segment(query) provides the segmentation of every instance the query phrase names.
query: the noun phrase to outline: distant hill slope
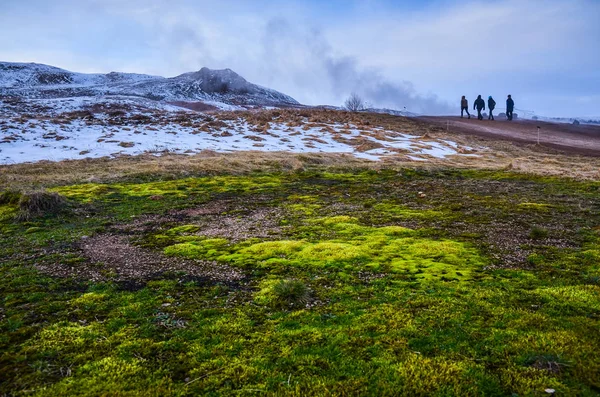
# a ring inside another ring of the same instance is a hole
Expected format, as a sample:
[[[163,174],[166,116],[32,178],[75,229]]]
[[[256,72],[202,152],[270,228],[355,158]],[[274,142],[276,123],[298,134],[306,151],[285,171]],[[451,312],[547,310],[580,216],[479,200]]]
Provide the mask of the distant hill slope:
[[[31,63],[20,63],[0,62],[0,96],[14,96],[30,99],[47,99],[103,96],[140,97],[155,101],[174,102],[178,101],[191,102],[211,102],[236,106],[265,107],[269,106],[278,107],[296,106],[300,104],[293,98],[277,91],[252,84],[230,69],[214,70],[203,68],[196,72],[187,73],[171,78],[138,74],[112,72],[107,74],[86,74],[73,72],[47,65]]]

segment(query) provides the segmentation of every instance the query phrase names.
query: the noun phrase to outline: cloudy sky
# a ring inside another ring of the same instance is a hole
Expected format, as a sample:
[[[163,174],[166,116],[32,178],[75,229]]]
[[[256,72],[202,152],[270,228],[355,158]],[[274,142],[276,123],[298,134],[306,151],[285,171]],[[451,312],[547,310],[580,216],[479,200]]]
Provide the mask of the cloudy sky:
[[[513,94],[518,109],[548,116],[600,116],[600,0],[489,0],[485,1],[453,0],[219,0],[0,0],[0,61],[45,63],[80,72],[102,72],[119,71],[155,74],[169,77],[202,68],[231,68],[252,82],[279,90],[306,104],[340,104],[353,91],[375,106],[429,113],[448,113],[456,111],[461,95],[467,95],[471,103],[477,94],[492,95],[502,105],[507,94]]]

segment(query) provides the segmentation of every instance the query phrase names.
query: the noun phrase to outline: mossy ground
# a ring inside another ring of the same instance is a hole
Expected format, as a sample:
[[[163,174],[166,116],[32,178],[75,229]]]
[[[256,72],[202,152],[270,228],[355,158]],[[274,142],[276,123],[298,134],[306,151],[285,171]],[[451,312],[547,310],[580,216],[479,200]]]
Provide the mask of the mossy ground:
[[[261,174],[58,187],[52,190],[81,205],[79,211],[18,222],[16,200],[4,200],[0,207],[0,332],[0,393],[11,395],[372,395],[448,396],[489,395],[544,395],[547,387],[564,396],[600,395],[600,183],[531,177],[501,172],[408,170],[399,172]],[[175,272],[142,279],[96,282],[53,275],[51,268],[103,267],[103,263],[91,263],[78,247],[83,238],[106,233],[126,234],[131,242],[171,259],[209,260],[236,267],[246,274],[243,283],[217,283]],[[271,234],[248,227],[239,239],[213,232],[220,219],[253,220],[250,214],[280,210]],[[274,287],[286,279],[306,285],[306,304],[302,308],[275,304]],[[533,227],[543,228],[548,234],[537,239],[530,236]],[[207,214],[193,210],[210,206],[221,210]],[[144,218],[143,228],[134,223]]]

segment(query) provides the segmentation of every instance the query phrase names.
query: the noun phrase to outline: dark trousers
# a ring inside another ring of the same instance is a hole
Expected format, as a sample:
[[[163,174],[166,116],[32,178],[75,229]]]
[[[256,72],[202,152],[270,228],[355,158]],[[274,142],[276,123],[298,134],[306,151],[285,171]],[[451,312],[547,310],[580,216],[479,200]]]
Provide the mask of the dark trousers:
[[[513,120],[513,110],[507,110],[506,115],[507,115],[507,119],[509,120]]]
[[[482,108],[477,108],[478,115],[478,119],[481,120],[483,120],[483,116],[481,112],[482,110]]]
[[[468,107],[461,107],[461,119],[463,116],[463,114],[465,110],[467,114],[470,119],[470,114],[468,110]]]
[[[493,111],[493,109],[489,109],[489,115],[488,120],[494,120]]]

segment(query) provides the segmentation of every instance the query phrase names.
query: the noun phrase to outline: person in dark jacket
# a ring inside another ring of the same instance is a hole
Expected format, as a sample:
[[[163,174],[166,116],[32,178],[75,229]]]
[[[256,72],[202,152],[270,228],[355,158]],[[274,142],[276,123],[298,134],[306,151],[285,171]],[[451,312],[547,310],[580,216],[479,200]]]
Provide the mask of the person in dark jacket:
[[[483,120],[483,116],[481,113],[482,110],[485,110],[485,102],[482,98],[480,94],[475,101],[474,104],[474,110],[477,109],[478,113],[478,120]]]
[[[461,101],[461,118],[463,118],[463,114],[465,110],[467,114],[468,115],[468,119],[471,119],[470,114],[468,110],[468,101],[465,96],[462,96]]]
[[[509,121],[513,121],[514,102],[510,94],[508,97],[506,103],[506,112],[507,118]]]
[[[496,103],[492,96],[489,96],[488,101],[488,105],[489,115],[488,120],[494,120],[493,111],[495,109]]]

